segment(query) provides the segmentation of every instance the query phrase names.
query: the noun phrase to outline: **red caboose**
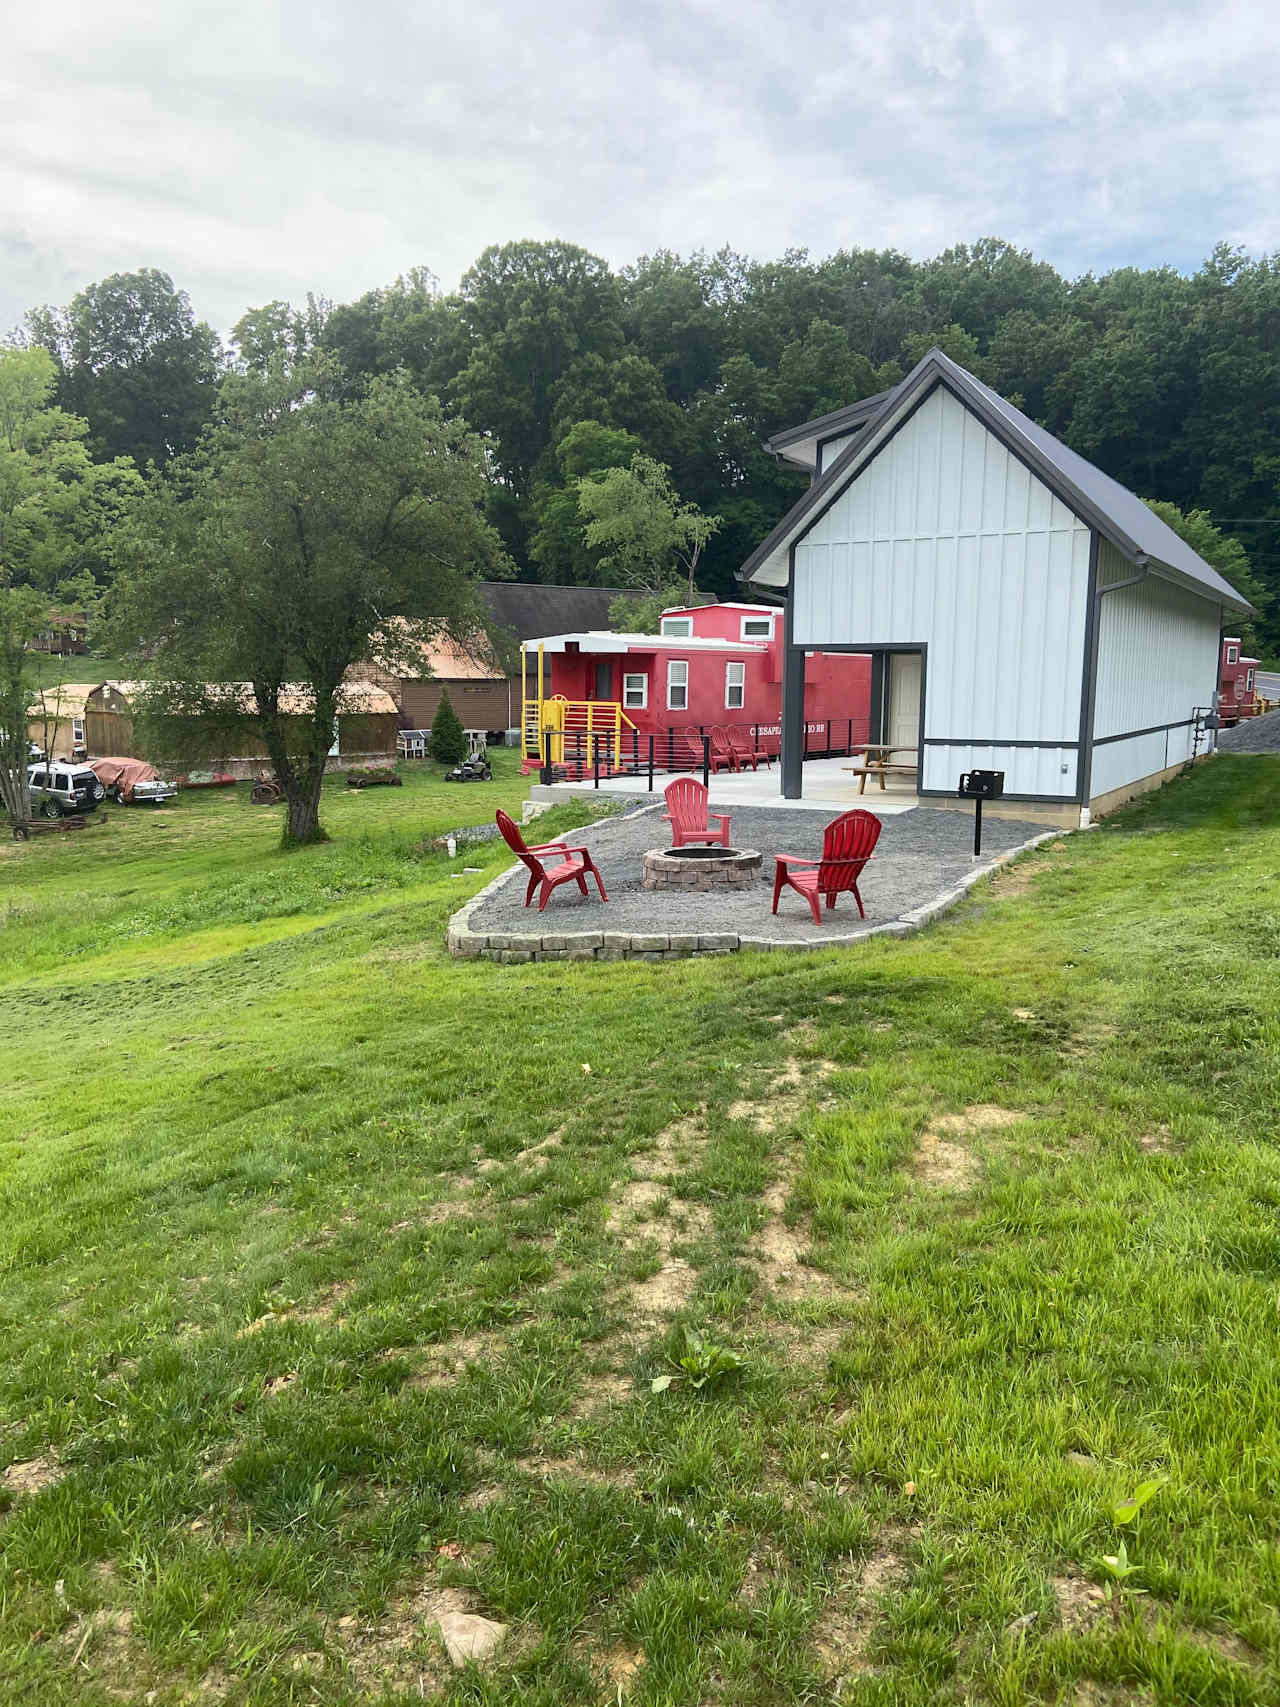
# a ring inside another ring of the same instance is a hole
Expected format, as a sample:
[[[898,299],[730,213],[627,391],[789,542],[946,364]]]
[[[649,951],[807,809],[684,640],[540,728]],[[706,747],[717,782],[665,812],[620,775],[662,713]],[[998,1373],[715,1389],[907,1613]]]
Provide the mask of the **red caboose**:
[[[1258,659],[1243,656],[1240,637],[1225,637],[1222,642],[1219,675],[1219,715],[1223,725],[1231,725],[1246,717],[1256,715],[1260,708],[1255,687]]]
[[[701,762],[702,738],[720,728],[732,728],[761,755],[776,755],[780,741],[784,612],[768,606],[728,602],[668,609],[661,617],[658,634],[590,632],[546,636],[524,642],[523,743],[527,768],[543,761],[550,734],[553,761],[572,767],[600,759],[614,769],[647,765],[650,736],[657,768],[680,769]],[[869,737],[870,661],[868,655],[813,652],[805,657],[805,700],[809,750],[812,755],[848,752]]]

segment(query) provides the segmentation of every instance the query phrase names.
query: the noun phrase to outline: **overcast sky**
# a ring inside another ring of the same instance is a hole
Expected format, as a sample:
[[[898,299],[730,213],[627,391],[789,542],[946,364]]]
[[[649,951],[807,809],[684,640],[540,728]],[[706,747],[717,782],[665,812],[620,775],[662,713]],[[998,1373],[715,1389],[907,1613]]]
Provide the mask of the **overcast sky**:
[[[800,245],[820,256],[842,246],[897,247],[918,258],[981,235],[1000,235],[1074,273],[1126,264],[1195,267],[1219,238],[1259,251],[1280,248],[1280,9],[1267,1],[1117,0],[1050,7],[1041,0],[888,0],[823,7],[758,0],[570,0],[540,5],[521,0],[169,0],[6,0],[0,80],[0,334],[36,302],[64,303],[80,287],[113,272],[158,265],[188,291],[198,314],[225,332],[247,307],[313,290],[345,301],[415,265],[429,265],[449,290],[485,244],[526,237],[566,237],[620,265],[656,248],[732,247],[763,257]]]

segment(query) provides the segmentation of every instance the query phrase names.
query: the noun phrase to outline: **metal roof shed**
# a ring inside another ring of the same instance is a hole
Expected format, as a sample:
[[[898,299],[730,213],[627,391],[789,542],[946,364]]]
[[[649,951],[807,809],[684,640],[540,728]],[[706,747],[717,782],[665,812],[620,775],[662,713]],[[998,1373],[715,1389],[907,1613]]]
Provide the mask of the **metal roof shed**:
[[[738,571],[755,589],[785,592],[790,612],[785,671],[783,794],[800,796],[800,766],[784,735],[803,723],[802,672],[795,664],[806,648],[863,650],[873,655],[873,714],[883,739],[916,749],[921,795],[951,798],[960,772],[975,767],[1005,770],[1007,809],[1064,824],[1081,821],[1162,780],[1193,754],[1194,709],[1212,702],[1223,613],[1250,611],[1248,603],[1145,504],[935,348],[889,393],[780,434],[769,447],[814,470],[814,484]]]

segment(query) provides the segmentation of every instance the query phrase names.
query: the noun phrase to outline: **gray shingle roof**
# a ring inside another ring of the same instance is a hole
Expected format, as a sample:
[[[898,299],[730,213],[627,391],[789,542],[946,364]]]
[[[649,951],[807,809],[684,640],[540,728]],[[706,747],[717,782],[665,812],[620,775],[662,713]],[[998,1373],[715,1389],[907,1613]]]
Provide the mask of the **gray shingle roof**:
[[[1254,608],[1142,500],[1048,432],[935,347],[900,385],[888,394],[857,437],[755,551],[738,572],[741,579],[750,580],[856,474],[885,424],[938,383],[946,384],[1005,443],[1022,457],[1067,506],[1116,546],[1129,561],[1164,572],[1208,598],[1245,614]]]

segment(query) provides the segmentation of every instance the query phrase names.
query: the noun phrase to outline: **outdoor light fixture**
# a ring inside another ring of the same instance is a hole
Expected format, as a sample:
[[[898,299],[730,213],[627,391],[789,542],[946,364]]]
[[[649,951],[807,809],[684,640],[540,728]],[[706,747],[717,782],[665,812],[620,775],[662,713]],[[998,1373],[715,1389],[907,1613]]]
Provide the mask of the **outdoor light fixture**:
[[[975,858],[980,852],[983,801],[999,799],[1003,796],[1005,776],[1004,771],[984,770],[974,770],[960,774],[958,793],[961,799],[973,799],[975,803],[975,821],[974,852]]]

